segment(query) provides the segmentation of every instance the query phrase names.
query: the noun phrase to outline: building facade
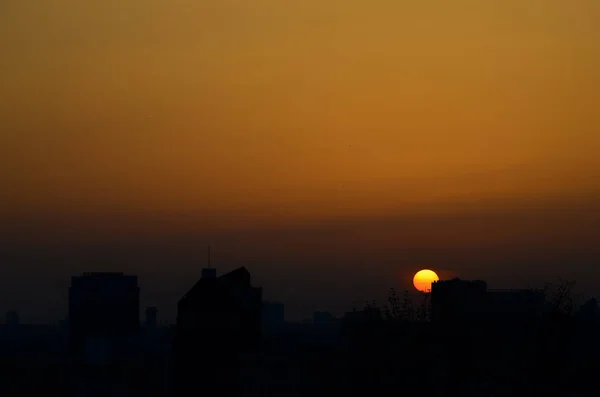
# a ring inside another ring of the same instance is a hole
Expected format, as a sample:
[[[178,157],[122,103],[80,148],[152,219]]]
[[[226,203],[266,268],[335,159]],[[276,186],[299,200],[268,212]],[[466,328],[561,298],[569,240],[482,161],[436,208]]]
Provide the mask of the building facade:
[[[173,357],[173,379],[175,396],[195,395],[197,388],[202,387],[207,390],[213,390],[215,396],[237,395],[241,387],[241,368],[243,355],[258,348],[260,343],[261,331],[262,289],[251,285],[251,275],[245,268],[241,267],[218,278],[214,269],[204,269],[202,277],[178,303],[177,323]]]
[[[75,356],[86,357],[91,360],[97,359],[102,361],[109,358],[104,356],[109,353],[111,341],[122,340],[137,335],[140,327],[139,300],[140,291],[138,285],[137,276],[120,273],[84,273],[83,275],[72,277],[71,285],[69,291],[69,320],[70,350]]]

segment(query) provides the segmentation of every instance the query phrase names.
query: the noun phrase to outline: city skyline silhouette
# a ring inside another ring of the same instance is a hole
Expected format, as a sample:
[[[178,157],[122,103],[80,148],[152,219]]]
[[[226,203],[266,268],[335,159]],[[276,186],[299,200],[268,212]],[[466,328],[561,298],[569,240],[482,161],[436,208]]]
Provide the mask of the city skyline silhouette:
[[[75,397],[287,396],[377,396],[385,394],[444,396],[586,396],[595,394],[594,375],[598,370],[600,299],[600,28],[600,2],[589,0],[416,1],[302,0],[86,0],[3,0],[0,9],[0,395],[63,395]]]
[[[0,348],[6,390],[12,394],[47,386],[39,383],[19,384],[25,373],[33,374],[41,380],[53,377],[51,392],[76,396],[179,396],[198,395],[195,389],[201,384],[222,396],[277,395],[290,392],[311,395],[383,393],[392,385],[402,385],[406,392],[427,391],[443,397],[493,391],[521,395],[546,395],[569,390],[585,391],[590,388],[588,376],[600,347],[594,333],[600,326],[600,308],[595,297],[580,305],[573,298],[574,282],[563,280],[556,284],[547,283],[543,289],[490,289],[484,280],[433,279],[429,292],[419,292],[420,301],[413,292],[398,293],[392,288],[388,293],[387,302],[379,303],[374,300],[353,308],[340,317],[325,311],[315,311],[310,319],[295,323],[285,319],[285,305],[263,300],[263,288],[251,282],[251,274],[244,266],[220,275],[214,267],[205,267],[195,285],[178,300],[176,323],[161,322],[156,307],[145,308],[145,320],[141,320],[140,290],[136,276],[118,272],[88,272],[70,278],[68,318],[56,326],[22,324],[16,311],[8,311],[5,324],[0,326]],[[54,362],[52,370],[44,374],[35,372],[43,362]],[[316,363],[334,365],[325,373],[314,372]]]

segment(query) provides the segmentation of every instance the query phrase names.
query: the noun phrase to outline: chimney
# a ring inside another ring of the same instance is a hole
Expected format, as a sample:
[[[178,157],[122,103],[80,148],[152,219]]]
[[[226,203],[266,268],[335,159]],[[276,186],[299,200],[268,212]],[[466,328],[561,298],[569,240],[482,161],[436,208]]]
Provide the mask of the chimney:
[[[203,268],[202,271],[202,279],[216,279],[216,269],[214,268]]]
[[[202,275],[201,279],[216,279],[216,269],[211,267],[211,247],[212,246],[208,245],[207,267],[202,269]]]

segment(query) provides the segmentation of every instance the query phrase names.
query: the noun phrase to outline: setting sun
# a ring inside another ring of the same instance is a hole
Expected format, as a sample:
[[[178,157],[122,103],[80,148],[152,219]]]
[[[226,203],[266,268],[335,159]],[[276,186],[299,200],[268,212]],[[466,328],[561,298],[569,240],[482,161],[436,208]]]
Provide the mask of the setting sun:
[[[425,292],[430,292],[432,283],[439,280],[438,275],[434,271],[427,269],[423,269],[416,273],[413,279],[413,283],[415,287],[418,291]]]

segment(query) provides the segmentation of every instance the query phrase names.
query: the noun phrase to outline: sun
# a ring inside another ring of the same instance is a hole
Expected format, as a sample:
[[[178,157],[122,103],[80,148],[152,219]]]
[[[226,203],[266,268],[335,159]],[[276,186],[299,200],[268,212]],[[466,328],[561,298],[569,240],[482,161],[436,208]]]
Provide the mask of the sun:
[[[414,285],[417,290],[423,292],[430,292],[432,283],[439,280],[438,275],[433,271],[428,269],[424,269],[419,271],[414,275],[413,282]]]

